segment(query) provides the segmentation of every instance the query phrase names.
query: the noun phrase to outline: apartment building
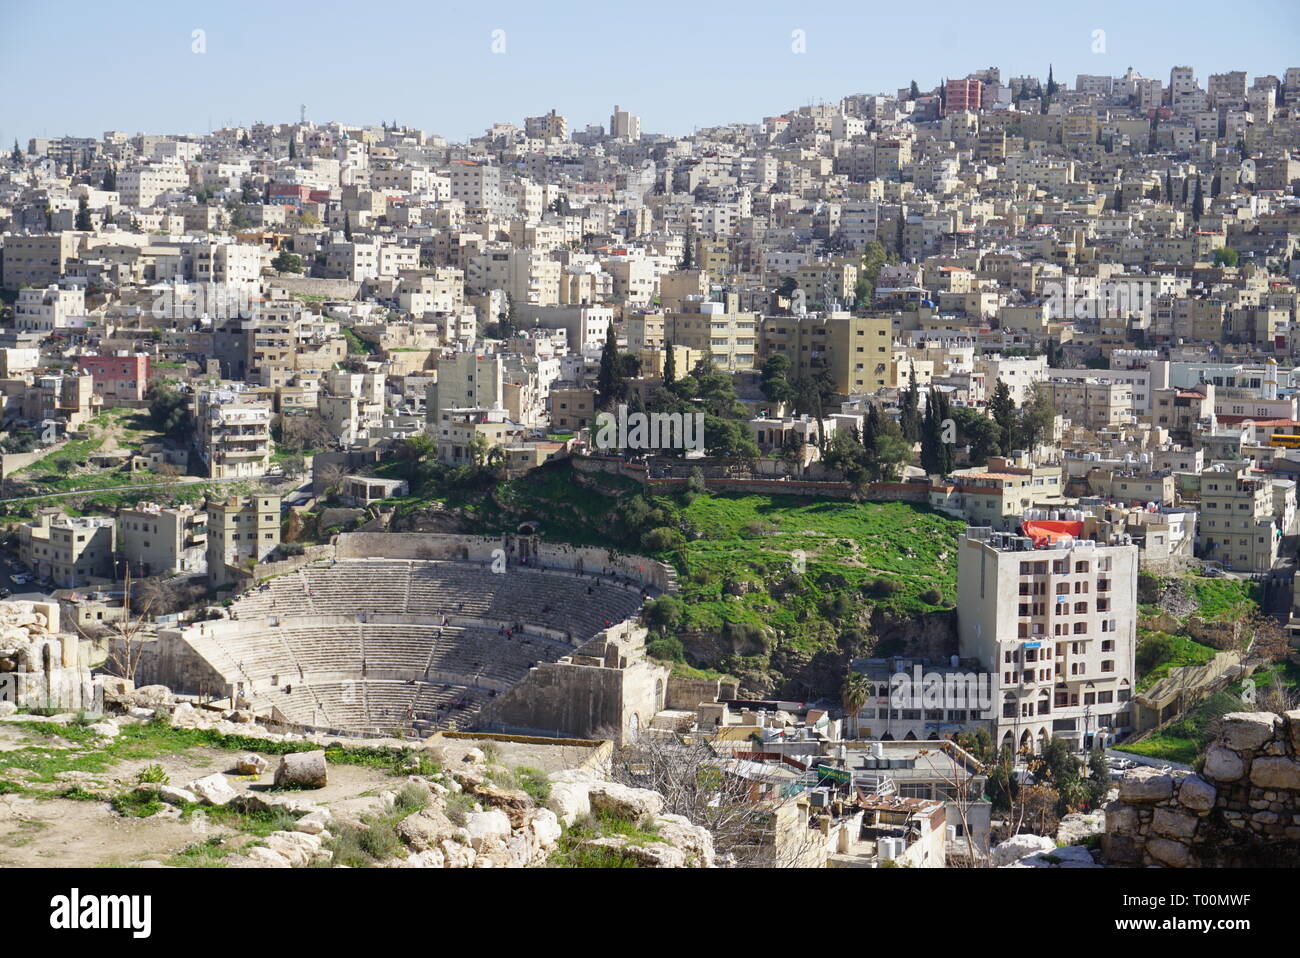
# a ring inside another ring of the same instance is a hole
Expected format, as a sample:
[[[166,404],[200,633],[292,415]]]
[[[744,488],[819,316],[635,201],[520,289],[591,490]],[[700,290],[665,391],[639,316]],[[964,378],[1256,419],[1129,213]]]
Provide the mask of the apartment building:
[[[621,110],[616,104],[610,118],[609,133],[610,137],[634,141],[639,140],[641,135],[641,126],[639,117],[629,112]]]
[[[556,431],[568,431],[575,432],[591,425],[595,415],[595,389],[553,385],[548,396],[548,412],[552,429]]]
[[[737,295],[728,293],[725,303],[696,301],[686,303],[683,311],[664,314],[664,337],[672,343],[710,354],[713,363],[719,370],[733,372],[754,368],[757,353],[758,313],[739,312]]]
[[[205,571],[207,559],[207,519],[205,511],[189,504],[171,507],[142,502],[131,508],[122,510],[117,517],[118,548],[134,576],[141,577]]]
[[[200,243],[189,247],[190,277],[196,282],[226,285],[245,285],[256,284],[260,278],[262,263],[262,251],[259,247],[234,243]]]
[[[1052,736],[1069,740],[1078,748],[1089,747],[1098,733],[1111,733],[1128,727],[1134,679],[1137,611],[1138,548],[1130,544],[1102,544],[1066,535],[1050,541],[994,532],[987,528],[970,528],[959,539],[959,646],[962,659],[975,659],[992,675],[995,702],[993,742],[1027,753],[1038,753]]]
[[[1056,412],[1071,423],[1095,430],[1133,420],[1134,416],[1133,397],[1134,387],[1127,383],[1106,381],[1091,378],[1082,380],[1062,379],[1050,379],[1044,385],[1049,390]]]
[[[57,284],[67,271],[68,260],[76,256],[80,242],[79,234],[71,232],[60,232],[55,234],[30,236],[11,234],[3,237],[0,249],[0,265],[5,289],[14,290],[30,286],[43,289]]]
[[[270,427],[272,412],[269,402],[253,401],[251,395],[232,389],[201,389],[196,398],[196,447],[212,478],[258,477],[266,474],[269,467],[271,451]]]
[[[30,287],[19,290],[14,309],[14,326],[21,331],[47,333],[79,326],[85,327],[86,319],[85,292],[81,287],[64,288],[54,283],[43,287]]]
[[[123,205],[144,208],[152,207],[161,196],[172,191],[182,191],[189,186],[189,176],[185,167],[178,163],[163,162],[134,165],[118,172],[117,185]]]
[[[1225,569],[1251,573],[1268,573],[1276,563],[1281,532],[1274,518],[1275,503],[1273,481],[1262,474],[1256,474],[1248,461],[1236,464],[1218,463],[1201,472],[1200,515],[1197,527],[1197,551],[1202,558],[1220,563]]]
[[[18,526],[18,554],[21,561],[34,570],[39,577],[50,580],[58,588],[72,588],[88,584],[92,578],[112,578],[114,574],[115,524],[113,519],[102,517],[71,517],[63,515],[57,508],[41,512],[35,520]]]
[[[1027,455],[1018,461],[1005,457],[991,457],[986,465],[952,471],[948,484],[933,489],[929,503],[934,507],[963,518],[971,525],[990,527],[997,531],[1013,531],[1018,528],[1023,517],[1030,508],[1049,508],[1062,504],[1063,470],[1060,465],[1032,465]]]
[[[136,354],[111,356],[77,356],[77,367],[80,372],[92,376],[94,394],[110,404],[121,402],[138,402],[143,400],[149,384],[151,357],[147,355]]]
[[[275,494],[260,493],[256,495],[209,501],[206,505],[207,571],[210,584],[218,588],[233,581],[235,568],[262,561],[280,545],[281,513],[281,497]]]
[[[763,317],[759,324],[759,364],[776,355],[785,355],[791,362],[791,377],[814,376],[823,367],[829,368],[838,394],[872,393],[894,385],[895,350],[893,344],[892,319],[887,316],[858,317],[845,313]]]

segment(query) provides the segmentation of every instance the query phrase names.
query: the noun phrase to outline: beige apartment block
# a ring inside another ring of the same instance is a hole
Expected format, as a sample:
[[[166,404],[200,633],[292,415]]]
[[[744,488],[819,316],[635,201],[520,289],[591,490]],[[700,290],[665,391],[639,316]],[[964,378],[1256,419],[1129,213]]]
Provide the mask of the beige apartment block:
[[[1035,548],[1029,538],[970,527],[959,541],[959,646],[962,659],[978,659],[983,670],[992,673],[995,700],[993,742],[1037,754],[1051,737],[1066,738],[1082,749],[1096,733],[1128,728],[1133,685],[1137,606],[1138,547],[1131,545],[1108,545],[1070,538],[1048,548]]]
[[[77,254],[81,238],[79,234],[71,232],[61,232],[56,234],[38,236],[8,235],[3,237],[3,246],[0,253],[3,257],[3,274],[4,288],[14,290],[27,286],[44,288],[57,283],[66,272],[68,260]]]
[[[70,517],[63,515],[56,508],[42,513],[32,522],[18,526],[18,552],[20,560],[60,588],[72,588],[84,585],[92,578],[111,578],[113,574],[113,557],[115,546],[115,524],[113,519],[102,517]]]
[[[267,474],[271,451],[270,425],[272,413],[269,402],[251,401],[243,393],[230,389],[214,389],[200,391],[196,400],[196,417],[197,425],[196,446],[212,478],[258,477]]]
[[[1279,536],[1274,518],[1274,494],[1271,478],[1254,472],[1248,461],[1235,465],[1218,463],[1201,473],[1200,514],[1197,530],[1197,550],[1203,559],[1219,562],[1226,569],[1243,572],[1268,573],[1278,558]]]
[[[247,567],[250,561],[261,562],[280,544],[281,512],[279,495],[260,493],[256,495],[209,501],[206,506],[207,544],[206,553],[209,582],[217,588],[234,579],[232,567]]]
[[[140,503],[134,508],[121,510],[117,519],[118,548],[129,565],[132,575],[142,577],[204,571],[206,566],[207,528],[206,513],[188,504],[170,508],[151,503]]]
[[[685,346],[690,349],[709,353],[715,366],[721,371],[734,372],[754,368],[757,349],[758,313],[739,312],[736,295],[728,294],[726,303],[710,302],[687,302],[685,311],[665,314],[664,337],[675,345]]]
[[[1090,429],[1097,430],[1133,419],[1133,387],[1128,384],[1093,380],[1077,381],[1048,380],[1046,387],[1050,392],[1056,412],[1074,424]]]

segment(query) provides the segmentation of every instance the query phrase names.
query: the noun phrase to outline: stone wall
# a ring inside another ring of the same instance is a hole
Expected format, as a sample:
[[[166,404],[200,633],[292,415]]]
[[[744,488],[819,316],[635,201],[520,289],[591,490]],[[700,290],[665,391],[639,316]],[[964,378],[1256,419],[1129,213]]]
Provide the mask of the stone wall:
[[[136,666],[135,682],[137,686],[164,685],[177,692],[193,695],[229,696],[235,679],[226,677],[200,654],[187,640],[185,630],[165,630],[158,633],[157,639],[140,642],[134,655]],[[213,621],[202,624],[205,631],[229,623]],[[249,623],[238,623],[238,628],[247,628]],[[190,627],[189,631],[198,631],[198,625]]]
[[[1110,865],[1186,867],[1300,867],[1300,713],[1299,709],[1280,716],[1269,712],[1238,712],[1223,716],[1219,735],[1208,750],[1202,772],[1162,772],[1148,767],[1127,773],[1120,784],[1118,800],[1106,806],[1106,828],[1102,845],[1105,861]]]
[[[489,702],[479,715],[479,729],[586,738],[611,738],[617,743],[651,725],[653,718],[664,706],[669,669],[655,664],[644,656],[645,629],[623,624],[604,631],[573,654],[551,663],[539,664],[519,683]]]
[[[675,570],[665,564],[639,555],[617,553],[604,548],[545,543],[533,535],[505,535],[497,537],[427,533],[342,533],[336,537],[336,554],[339,559],[378,557],[386,558],[492,562],[495,550],[504,549],[508,561],[515,562],[527,558],[528,564],[537,568],[576,571],[597,575],[612,574],[664,592],[677,591]]]
[[[0,702],[21,708],[97,709],[99,694],[88,667],[82,659],[80,641],[75,635],[59,636],[59,605],[54,602],[13,601],[0,603]]]

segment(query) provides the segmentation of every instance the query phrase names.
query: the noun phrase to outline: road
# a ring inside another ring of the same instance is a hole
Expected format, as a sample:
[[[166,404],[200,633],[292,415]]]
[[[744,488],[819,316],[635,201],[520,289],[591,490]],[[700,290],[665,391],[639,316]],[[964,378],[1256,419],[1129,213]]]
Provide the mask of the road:
[[[284,481],[278,477],[245,477],[218,479],[197,477],[195,478],[173,480],[169,482],[132,484],[71,491],[58,493],[0,499],[4,503],[17,503],[50,499],[56,499],[73,496],[84,496],[104,493],[131,492],[142,490],[206,484],[213,484],[271,482]],[[302,487],[295,487],[295,492]]]
[[[1174,770],[1193,771],[1191,766],[1177,762],[1152,758],[1124,751],[1117,751],[1109,748],[1105,750],[1107,758],[1122,759],[1130,760],[1138,764],[1158,768],[1168,766]]]

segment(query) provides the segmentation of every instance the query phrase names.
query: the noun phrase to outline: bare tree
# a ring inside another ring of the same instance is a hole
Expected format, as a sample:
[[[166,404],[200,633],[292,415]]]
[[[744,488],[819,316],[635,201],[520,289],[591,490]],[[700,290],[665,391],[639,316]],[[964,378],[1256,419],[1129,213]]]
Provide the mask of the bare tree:
[[[609,776],[614,782],[657,791],[664,797],[666,812],[682,816],[712,832],[717,853],[731,856],[737,867],[794,867],[807,861],[817,844],[826,840],[808,818],[806,808],[796,808],[800,798],[766,800],[759,797],[760,784],[735,773],[734,759],[722,757],[703,739],[684,740],[678,737],[644,734],[616,749],[610,761]]]
[[[324,495],[328,497],[336,494],[341,487],[346,473],[340,465],[331,462],[314,467],[313,474],[314,482],[319,484]]]
[[[941,747],[949,761],[950,773],[943,776],[947,805],[956,811],[964,840],[965,854],[958,857],[951,857],[948,863],[954,866],[971,868],[988,867],[990,846],[988,835],[977,841],[972,828],[972,810],[976,805],[986,803],[982,788],[977,789],[975,784],[979,779],[974,766],[978,765],[971,756],[954,743],[944,743]]]
[[[107,657],[105,663],[109,671],[134,683],[145,648],[145,621],[153,612],[153,599],[143,595],[138,613],[133,612],[131,578],[129,565],[125,574],[122,615],[117,621],[104,626],[96,625],[92,632],[77,624],[77,630],[84,637],[96,643],[107,643]]]

